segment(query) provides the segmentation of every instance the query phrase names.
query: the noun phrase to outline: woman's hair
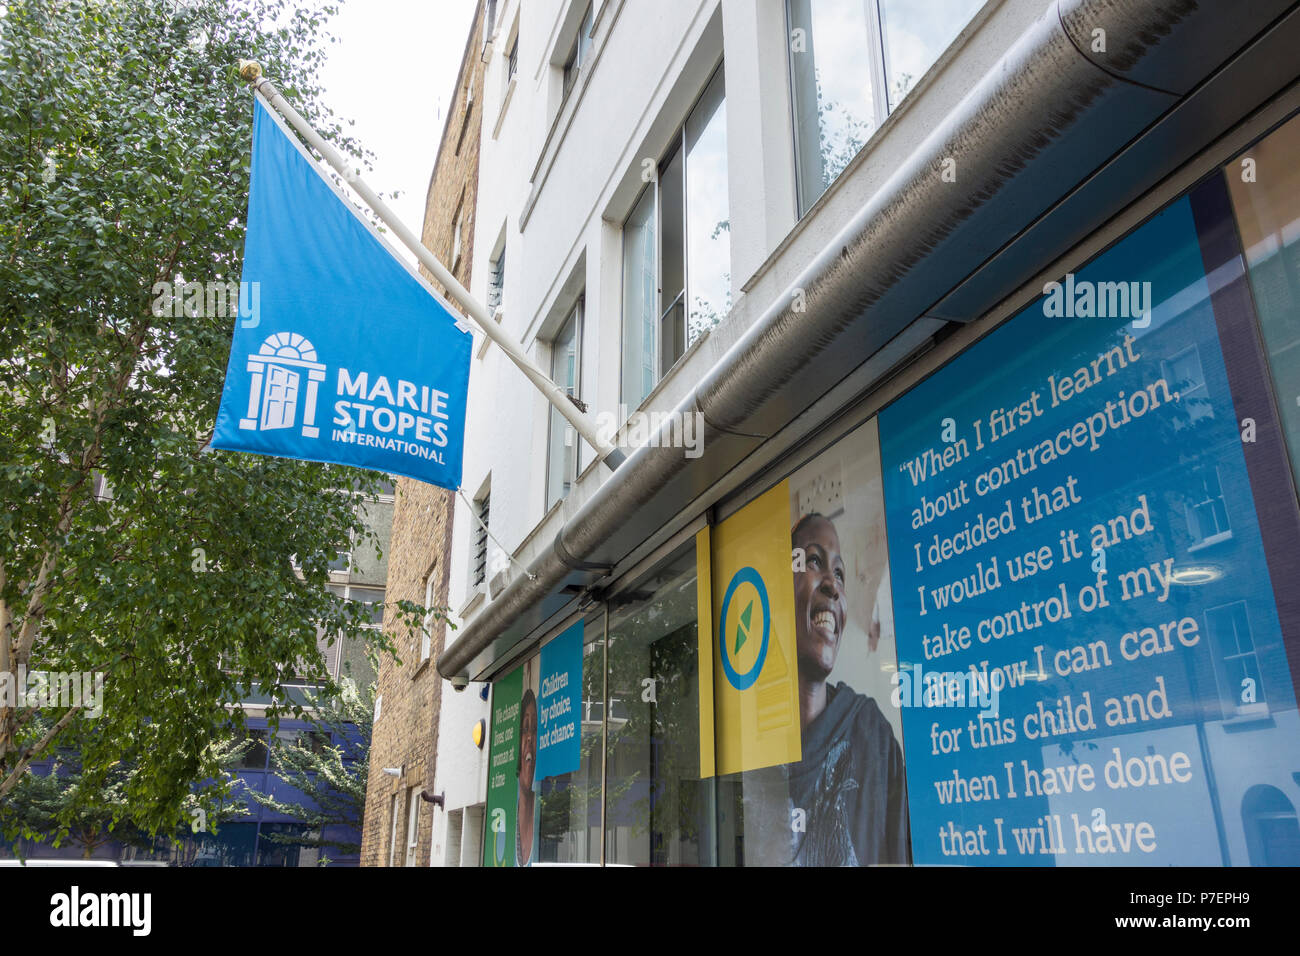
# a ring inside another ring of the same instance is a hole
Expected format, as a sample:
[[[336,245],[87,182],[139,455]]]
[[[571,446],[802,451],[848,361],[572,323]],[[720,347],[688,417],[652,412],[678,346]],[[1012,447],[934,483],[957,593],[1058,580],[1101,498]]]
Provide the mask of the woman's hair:
[[[522,737],[523,715],[531,709],[536,717],[537,709],[536,696],[530,687],[525,689],[521,698],[520,713],[520,723],[521,733],[516,762],[516,778],[520,774],[523,752],[523,741]]]
[[[801,528],[808,522],[815,519],[829,520],[823,514],[814,511],[800,517],[791,530],[791,540],[793,542]]]

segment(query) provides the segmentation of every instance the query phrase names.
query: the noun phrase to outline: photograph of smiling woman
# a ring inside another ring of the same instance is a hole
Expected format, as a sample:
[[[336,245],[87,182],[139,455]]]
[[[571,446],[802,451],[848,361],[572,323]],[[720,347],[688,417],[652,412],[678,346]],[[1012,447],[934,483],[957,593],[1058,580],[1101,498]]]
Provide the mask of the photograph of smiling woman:
[[[888,676],[896,669],[877,437],[873,421],[791,477],[792,549],[798,560],[793,563],[795,627],[798,667],[802,760],[785,768],[791,811],[802,810],[802,826],[793,828],[790,863],[807,866],[844,866],[910,862],[910,850],[904,765],[897,720],[890,720]]]

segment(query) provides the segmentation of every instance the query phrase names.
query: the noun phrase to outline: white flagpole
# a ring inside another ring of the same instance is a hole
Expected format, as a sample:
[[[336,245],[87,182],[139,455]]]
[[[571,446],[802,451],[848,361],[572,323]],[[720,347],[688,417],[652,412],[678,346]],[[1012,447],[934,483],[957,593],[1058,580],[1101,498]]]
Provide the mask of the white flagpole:
[[[372,209],[378,217],[448,291],[451,297],[492,341],[496,343],[542,393],[547,400],[597,452],[612,471],[626,458],[620,449],[601,438],[595,424],[572,400],[565,389],[552,380],[527,356],[522,347],[461,284],[403,223],[332,146],[320,136],[288,102],[270,80],[262,76],[260,65],[255,61],[240,61],[240,74],[255,92],[264,97],[350,185]]]

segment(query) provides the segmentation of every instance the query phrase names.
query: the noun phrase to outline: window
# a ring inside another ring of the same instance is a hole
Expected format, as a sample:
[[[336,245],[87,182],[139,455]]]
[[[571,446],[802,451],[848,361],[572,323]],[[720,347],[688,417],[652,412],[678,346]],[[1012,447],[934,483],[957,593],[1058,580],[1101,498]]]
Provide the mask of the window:
[[[407,867],[415,867],[419,828],[420,805],[423,801],[420,796],[420,792],[415,788],[409,788],[407,797],[408,815],[405,865]]]
[[[490,508],[490,487],[474,502],[474,511],[476,518],[472,539],[471,572],[471,587],[476,588],[485,584],[486,580],[487,551]]]
[[[489,271],[487,297],[487,305],[489,312],[493,313],[502,306],[506,263],[506,253],[503,245],[498,255],[489,262]]]
[[[507,84],[513,81],[516,75],[518,67],[518,36],[511,42],[507,56]]]
[[[421,645],[420,660],[425,662],[431,655],[434,619],[434,613],[431,609],[425,616],[421,633]],[[435,565],[425,577],[424,606],[429,609],[433,607],[435,596]]]
[[[980,0],[786,0],[800,216],[804,214],[832,184],[887,115],[899,103],[982,5]]]
[[[1163,363],[1163,373],[1170,386],[1180,392],[1180,401],[1188,417],[1189,422],[1193,423],[1202,418],[1213,417],[1213,409],[1205,379],[1199,350],[1194,344]]]
[[[622,402],[631,408],[639,407],[651,390],[696,339],[723,318],[730,309],[730,252],[724,72],[719,66],[658,168],[657,181],[646,187],[623,227],[623,331]]]
[[[378,587],[367,587],[352,585],[347,588],[346,592],[343,596],[348,600],[362,603],[365,607],[367,626],[378,628],[382,626],[384,611],[385,589]]]
[[[1230,533],[1230,528],[1217,467],[1211,465],[1196,471],[1192,480],[1192,493],[1186,504],[1186,512],[1189,531],[1193,539],[1193,547],[1217,542]]]
[[[1206,610],[1206,627],[1216,655],[1216,663],[1223,680],[1222,690],[1224,702],[1230,714],[1262,709],[1267,702],[1260,675],[1257,653],[1250,630],[1246,602],[1238,602]]]
[[[455,216],[453,232],[452,265],[453,269],[459,264],[462,248],[462,235],[464,227],[464,204],[462,199],[458,206]]]
[[[246,738],[247,748],[236,764],[236,769],[261,770],[266,769],[269,752],[267,744],[268,738],[268,731],[264,730],[248,730]]]
[[[397,865],[397,846],[399,831],[399,825],[400,793],[394,793],[391,798],[390,805],[390,851],[388,857],[388,866],[392,867]]]
[[[571,49],[563,67],[563,99],[567,98],[578,76],[583,65],[589,57],[592,43],[591,33],[593,22],[592,8],[589,4],[583,16]]]
[[[352,553],[351,550],[337,550],[335,559],[329,563],[329,571],[344,572],[349,571]]]
[[[575,429],[556,408],[552,408],[548,444],[548,469],[546,506],[547,510],[567,495],[578,474],[578,443]],[[564,388],[570,397],[577,398],[579,386],[581,326],[583,304],[580,298],[552,343],[551,378]]]

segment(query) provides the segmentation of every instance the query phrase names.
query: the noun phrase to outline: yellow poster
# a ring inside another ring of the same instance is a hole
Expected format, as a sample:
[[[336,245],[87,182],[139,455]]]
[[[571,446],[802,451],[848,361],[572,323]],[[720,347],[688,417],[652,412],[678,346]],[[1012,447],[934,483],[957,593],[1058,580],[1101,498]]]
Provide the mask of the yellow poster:
[[[718,525],[701,533],[710,545],[711,602],[700,604],[700,639],[711,643],[717,774],[729,774],[801,760],[801,729],[798,706],[798,676],[794,629],[794,602],[789,519],[790,500],[787,482],[782,482]]]

